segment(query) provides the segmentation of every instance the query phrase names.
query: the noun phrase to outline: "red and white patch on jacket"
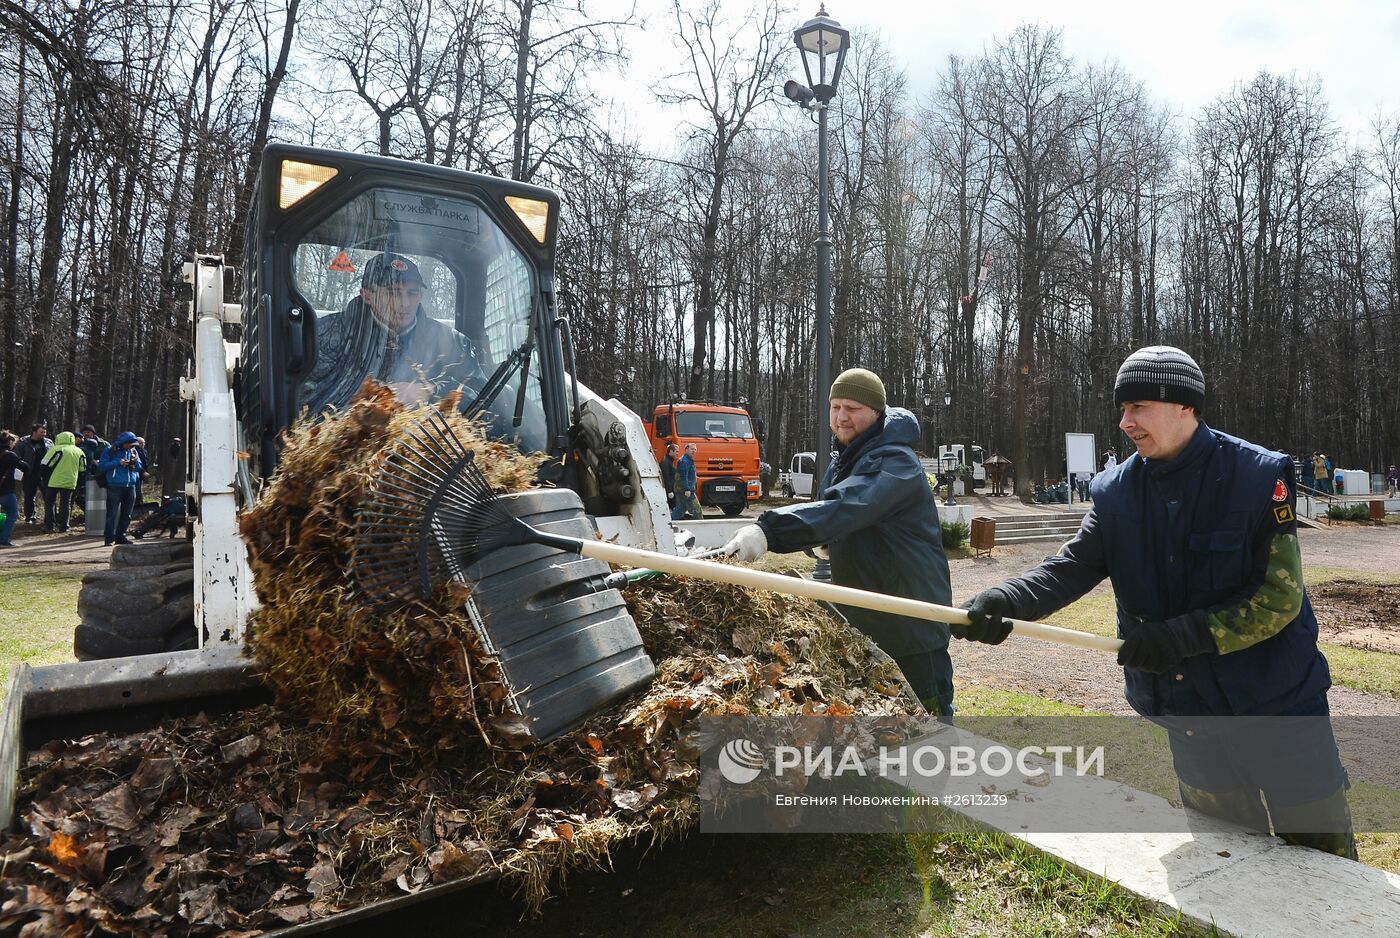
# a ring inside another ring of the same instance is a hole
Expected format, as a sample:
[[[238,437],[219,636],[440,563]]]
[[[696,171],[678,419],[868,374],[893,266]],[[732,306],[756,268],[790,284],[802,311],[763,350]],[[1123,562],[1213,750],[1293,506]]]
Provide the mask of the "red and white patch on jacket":
[[[1287,489],[1282,479],[1276,481],[1275,488],[1271,499],[1276,502],[1282,502],[1287,501],[1288,497]]]

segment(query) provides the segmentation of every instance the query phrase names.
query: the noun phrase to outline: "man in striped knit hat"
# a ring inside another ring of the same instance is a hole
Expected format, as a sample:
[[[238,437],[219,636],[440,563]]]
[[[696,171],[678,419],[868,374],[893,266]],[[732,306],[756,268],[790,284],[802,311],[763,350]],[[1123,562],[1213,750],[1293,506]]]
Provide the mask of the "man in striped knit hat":
[[[1007,618],[1041,619],[1081,597],[1107,576],[1114,587],[1126,697],[1135,710],[1167,729],[1183,802],[1189,807],[1342,856],[1355,857],[1345,777],[1328,717],[1329,666],[1317,646],[1318,627],[1303,582],[1295,516],[1294,466],[1289,457],[1209,428],[1199,416],[1205,404],[1205,377],[1194,359],[1178,348],[1154,345],[1131,354],[1118,371],[1114,389],[1123,429],[1137,453],[1093,479],[1092,506],[1075,538],[1031,571],[984,591],[967,604],[976,631]],[[1306,718],[1283,720],[1229,719],[1260,716]]]

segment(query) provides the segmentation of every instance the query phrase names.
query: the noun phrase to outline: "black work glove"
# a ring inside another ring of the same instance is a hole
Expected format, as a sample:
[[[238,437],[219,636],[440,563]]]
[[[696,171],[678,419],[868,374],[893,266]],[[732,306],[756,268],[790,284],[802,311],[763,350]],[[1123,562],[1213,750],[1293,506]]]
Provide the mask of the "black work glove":
[[[1012,631],[1012,624],[1003,620],[1003,616],[1012,615],[1015,611],[1011,601],[1004,592],[995,587],[979,593],[963,604],[971,620],[969,625],[950,624],[950,633],[957,638],[994,645],[1003,642]]]
[[[1177,665],[1186,658],[1214,651],[1216,646],[1203,618],[1184,615],[1162,622],[1143,623],[1132,633],[1125,638],[1117,658],[1118,664],[1124,667],[1154,673],[1162,673]]]

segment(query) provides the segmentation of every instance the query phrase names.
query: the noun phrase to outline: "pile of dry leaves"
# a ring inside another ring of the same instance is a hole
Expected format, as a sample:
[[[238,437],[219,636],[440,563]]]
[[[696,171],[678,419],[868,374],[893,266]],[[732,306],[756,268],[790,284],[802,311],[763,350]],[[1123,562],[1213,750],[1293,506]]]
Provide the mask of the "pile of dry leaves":
[[[604,863],[611,849],[635,838],[664,838],[688,829],[698,818],[695,720],[703,714],[914,715],[923,712],[901,692],[897,669],[864,640],[808,601],[693,581],[655,579],[632,586],[626,599],[659,673],[651,687],[549,744],[519,751],[497,743],[488,722],[501,711],[488,693],[493,667],[450,599],[383,612],[363,607],[347,580],[348,534],[385,442],[413,418],[382,393],[371,391],[339,417],[295,431],[277,476],[245,521],[263,603],[251,646],[277,696],[275,705],[181,720],[134,735],[53,742],[30,753],[22,771],[17,832],[1,841],[0,932],[32,935],[125,934],[250,935],[462,877],[501,877],[515,883],[526,904],[537,908],[571,868]],[[536,464],[475,435],[492,482],[511,491],[529,487]]]

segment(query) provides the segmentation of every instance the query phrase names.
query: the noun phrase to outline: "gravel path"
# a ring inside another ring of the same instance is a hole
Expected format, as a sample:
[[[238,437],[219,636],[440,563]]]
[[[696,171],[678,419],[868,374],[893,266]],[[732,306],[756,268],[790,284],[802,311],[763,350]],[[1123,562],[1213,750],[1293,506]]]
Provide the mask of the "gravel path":
[[[1305,566],[1321,566],[1400,575],[1400,526],[1391,524],[1381,527],[1360,525],[1326,526],[1315,529],[1300,529],[1299,538]]]
[[[75,564],[94,568],[105,567],[112,550],[111,546],[104,546],[100,536],[89,536],[74,532],[66,534],[44,534],[39,529],[17,524],[13,537],[16,547],[0,554],[0,562],[6,566],[21,565]]]
[[[1014,690],[1112,714],[1132,713],[1122,696],[1122,671],[1111,656],[1097,652],[1012,636],[1001,647],[954,641],[952,651],[958,683]],[[1400,527],[1390,526],[1381,528],[1351,527],[1299,531],[1305,564],[1382,573],[1400,573]],[[950,561],[955,603],[1030,568],[1059,548],[1054,542],[998,547],[992,557]],[[1400,715],[1400,699],[1336,686],[1328,694],[1333,714],[1351,716]],[[1112,595],[1111,587],[1106,580],[1090,594]]]

